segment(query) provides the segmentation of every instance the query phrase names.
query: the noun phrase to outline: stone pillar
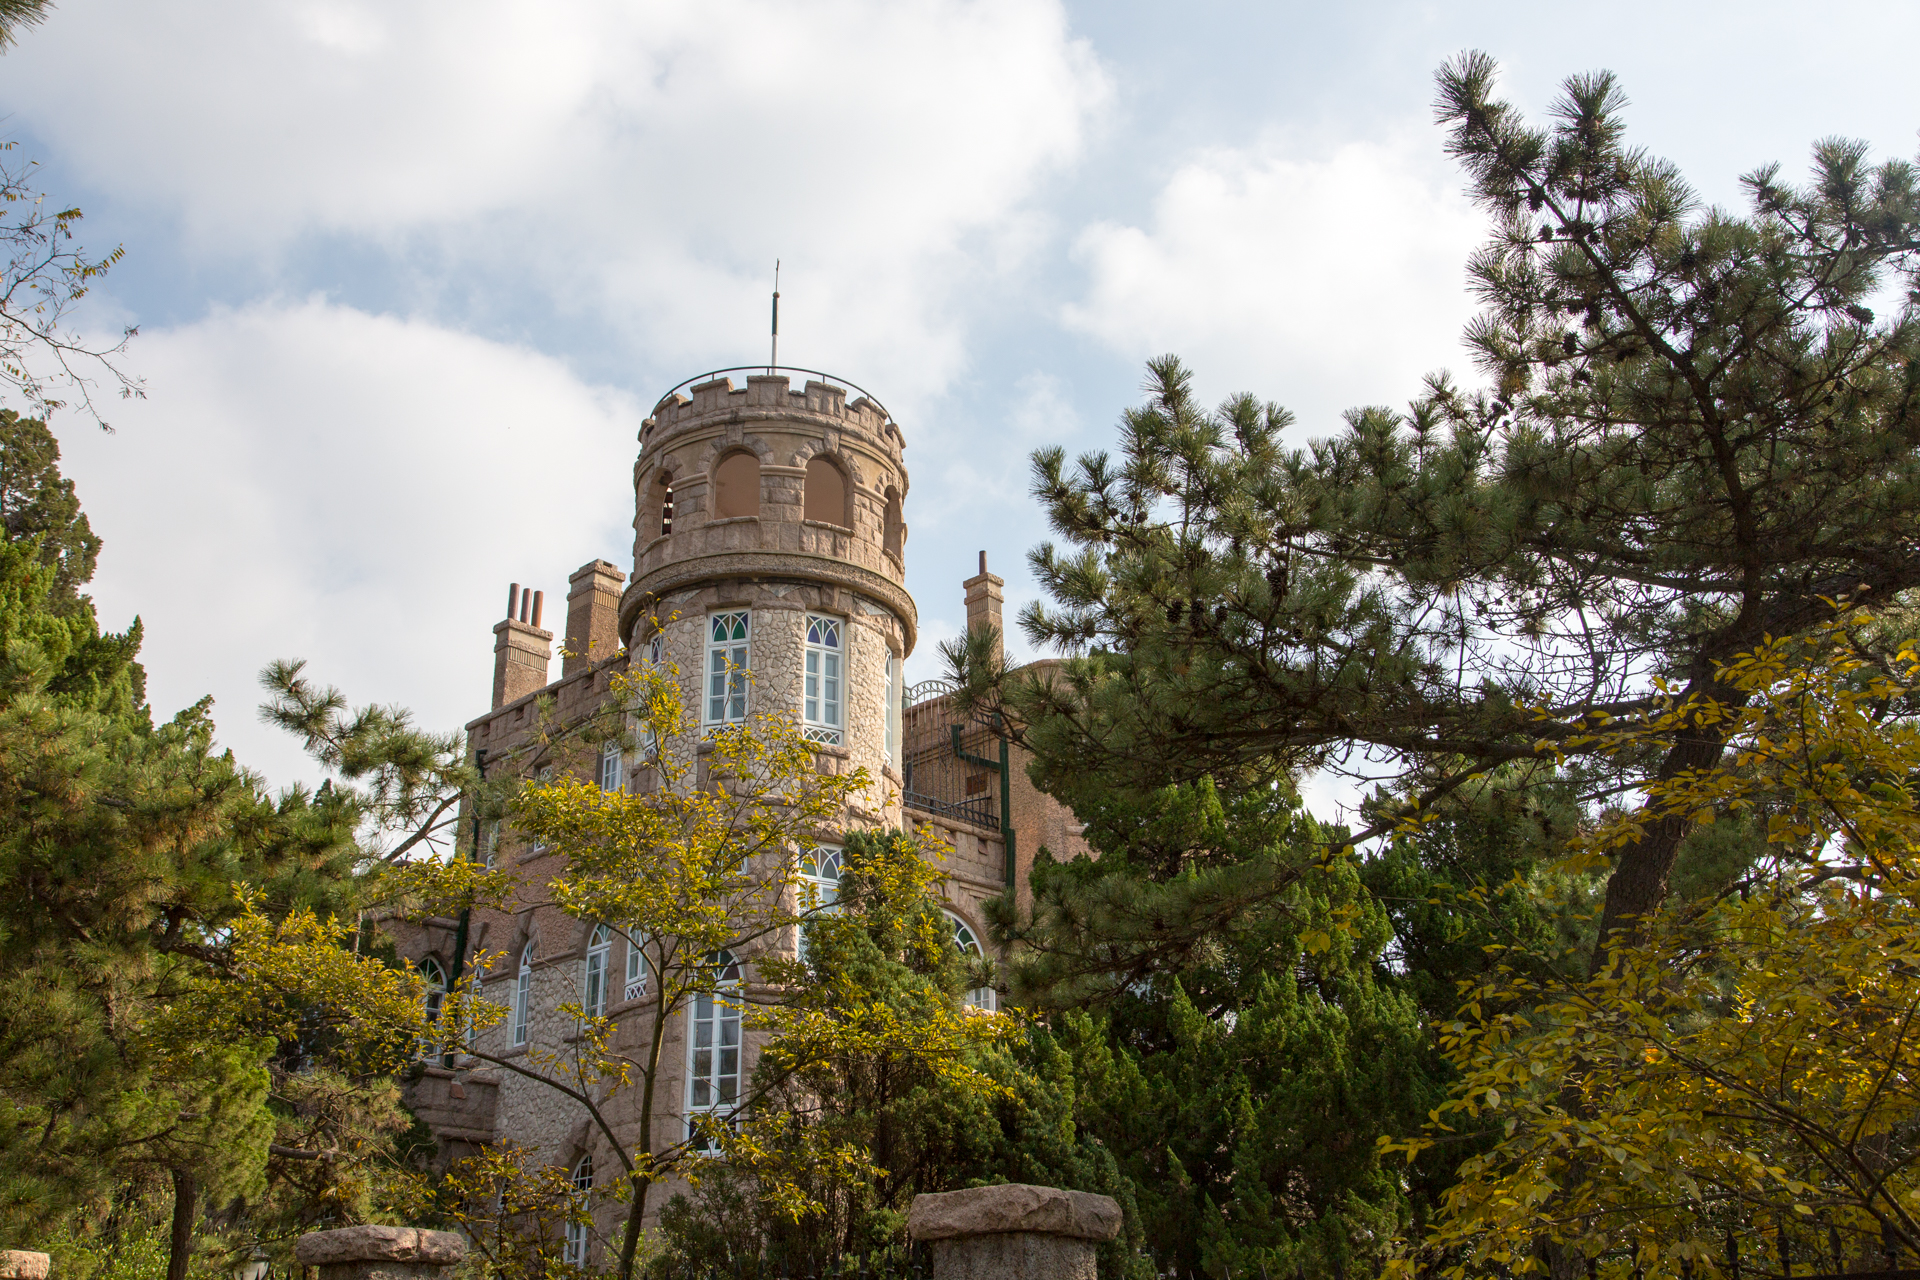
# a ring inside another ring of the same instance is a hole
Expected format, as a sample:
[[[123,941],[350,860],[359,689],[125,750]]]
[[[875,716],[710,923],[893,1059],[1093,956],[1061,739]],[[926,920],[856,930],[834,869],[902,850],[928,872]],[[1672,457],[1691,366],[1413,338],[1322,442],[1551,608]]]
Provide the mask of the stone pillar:
[[[985,550],[979,553],[979,574],[963,582],[968,632],[975,632],[991,626],[995,634],[994,655],[996,660],[1004,660],[1004,633],[1002,614],[1004,579],[988,573]]]
[[[50,1255],[40,1252],[17,1250],[0,1250],[0,1280],[47,1280],[50,1269]]]
[[[612,564],[603,560],[596,560],[583,566],[570,576],[566,635],[563,654],[562,677],[569,676],[613,655],[619,648],[618,611],[625,575]]]
[[[465,1241],[457,1234],[413,1228],[369,1225],[303,1234],[295,1244],[295,1258],[302,1266],[318,1267],[320,1280],[443,1280],[465,1255]]]
[[[934,1280],[1096,1280],[1096,1244],[1116,1237],[1123,1221],[1117,1201],[1102,1195],[1024,1184],[1010,1184],[915,1196],[907,1227],[915,1242],[931,1242]]]

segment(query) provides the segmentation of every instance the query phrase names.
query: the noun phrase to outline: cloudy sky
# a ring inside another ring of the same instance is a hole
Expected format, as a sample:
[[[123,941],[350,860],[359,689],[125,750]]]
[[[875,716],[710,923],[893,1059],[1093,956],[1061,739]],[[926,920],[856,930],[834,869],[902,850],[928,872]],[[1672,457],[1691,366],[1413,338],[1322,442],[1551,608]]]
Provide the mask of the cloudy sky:
[[[638,425],[664,390],[698,371],[763,359],[771,268],[782,259],[782,358],[846,375],[888,403],[909,439],[909,576],[924,622],[912,678],[936,673],[933,644],[963,623],[959,585],[984,547],[1016,606],[1033,595],[1023,556],[1046,532],[1026,491],[1026,454],[1039,444],[1105,448],[1151,354],[1182,353],[1209,399],[1247,389],[1295,409],[1302,438],[1332,433],[1349,405],[1404,402],[1427,370],[1462,366],[1463,262],[1482,231],[1431,122],[1432,70],[1464,47],[1500,57],[1508,94],[1538,113],[1568,73],[1608,67],[1624,78],[1637,142],[1676,161],[1708,200],[1737,203],[1739,174],[1774,159],[1799,172],[1816,137],[1866,138],[1879,155],[1914,155],[1920,107],[1909,72],[1920,16],[1912,4],[1329,4],[1014,0],[61,0],[52,18],[0,58],[0,129],[57,199],[86,209],[84,244],[128,251],[95,300],[94,325],[139,324],[129,360],[150,398],[110,408],[111,436],[70,415],[54,425],[105,550],[94,592],[108,626],[143,617],[156,714],[213,694],[224,740],[276,780],[307,774],[294,746],[256,724],[254,673],[270,658],[300,656],[356,699],[409,704],[428,725],[452,729],[486,707],[493,625],[511,579],[564,596],[568,571],[591,558],[630,560],[630,470]]]

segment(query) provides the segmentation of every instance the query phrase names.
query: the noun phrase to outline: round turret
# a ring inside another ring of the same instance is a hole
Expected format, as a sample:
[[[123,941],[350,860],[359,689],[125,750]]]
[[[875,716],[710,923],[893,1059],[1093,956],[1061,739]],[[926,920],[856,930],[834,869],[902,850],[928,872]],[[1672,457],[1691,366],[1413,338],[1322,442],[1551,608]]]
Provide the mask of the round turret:
[[[643,427],[634,476],[636,499],[634,573],[620,605],[619,633],[637,659],[676,663],[705,725],[724,724],[754,714],[790,712],[826,756],[865,766],[876,780],[897,769],[900,667],[916,641],[917,614],[904,585],[904,502],[908,485],[901,432],[882,406],[864,395],[849,403],[845,388],[815,379],[796,389],[778,372],[748,376],[742,389],[729,378],[714,378],[662,399]]]

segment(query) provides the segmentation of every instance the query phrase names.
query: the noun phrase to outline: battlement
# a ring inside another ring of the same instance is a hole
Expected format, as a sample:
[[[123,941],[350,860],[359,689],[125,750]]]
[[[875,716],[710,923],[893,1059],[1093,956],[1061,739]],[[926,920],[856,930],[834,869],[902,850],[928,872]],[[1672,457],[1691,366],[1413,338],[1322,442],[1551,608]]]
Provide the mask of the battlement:
[[[812,418],[842,430],[851,429],[881,441],[894,452],[904,448],[904,435],[884,406],[864,391],[849,402],[848,387],[812,376],[797,390],[786,372],[748,374],[744,386],[736,386],[731,376],[716,376],[673,391],[659,401],[641,429],[638,439],[647,446],[686,428],[707,424],[715,419]]]

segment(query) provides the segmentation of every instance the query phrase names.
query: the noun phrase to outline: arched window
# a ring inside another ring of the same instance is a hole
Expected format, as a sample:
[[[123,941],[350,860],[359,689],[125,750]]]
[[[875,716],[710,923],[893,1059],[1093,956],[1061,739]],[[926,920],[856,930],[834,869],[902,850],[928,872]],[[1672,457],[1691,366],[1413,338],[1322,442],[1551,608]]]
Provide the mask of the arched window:
[[[802,853],[799,865],[799,909],[803,912],[830,914],[836,912],[842,869],[842,850],[832,846],[817,846]],[[804,962],[808,957],[806,933],[808,927],[802,923],[797,944],[797,958]]]
[[[515,1046],[525,1045],[528,1041],[532,968],[534,945],[530,939],[525,945],[521,953],[514,991],[511,1014],[511,1044]]]
[[[713,474],[712,518],[719,519],[760,515],[760,460],[755,454],[745,451],[736,451],[722,459]]]
[[[565,1263],[583,1268],[587,1261],[591,1207],[590,1193],[594,1183],[594,1170],[591,1155],[582,1155],[576,1162],[570,1174],[573,1198],[566,1227]]]
[[[644,948],[643,936],[630,928],[628,934],[623,997],[627,1000],[639,999],[646,994],[649,970]]]
[[[901,499],[898,490],[889,486],[885,493],[885,505],[883,531],[883,549],[897,559],[902,559],[905,528],[903,520]]]
[[[692,1150],[712,1151],[711,1143],[691,1124],[695,1114],[708,1114],[729,1120],[738,1104],[741,1069],[741,1019],[739,1005],[727,997],[740,985],[741,973],[736,957],[722,949],[705,957],[714,987],[697,995],[688,1012],[690,1022],[687,1107]]]
[[[953,929],[953,941],[956,948],[970,961],[983,957],[984,953],[972,929],[954,913],[947,911],[945,915]],[[969,1007],[992,1011],[997,1010],[998,997],[995,989],[989,985],[968,990],[963,1002]]]
[[[838,746],[843,741],[843,687],[845,628],[841,620],[826,616],[809,614],[806,620],[803,684],[803,735],[807,740]]]
[[[651,505],[657,520],[657,528],[654,532],[661,535],[671,534],[673,526],[674,505],[672,477],[663,469],[657,473],[653,483]]]
[[[804,489],[804,519],[841,526],[850,526],[847,505],[847,486],[844,474],[834,462],[824,457],[813,457],[807,464]]]
[[[607,1003],[607,990],[613,933],[607,925],[603,924],[593,929],[587,950],[582,981],[582,1007],[587,1017],[603,1017]]]
[[[447,979],[445,970],[436,959],[429,957],[420,964],[420,972],[426,984],[424,1003],[426,1017],[429,1022],[438,1022],[447,992]]]
[[[745,721],[750,667],[750,611],[739,610],[710,614],[708,620],[709,636],[706,665],[707,695],[704,701],[704,722],[708,725],[738,724]]]

